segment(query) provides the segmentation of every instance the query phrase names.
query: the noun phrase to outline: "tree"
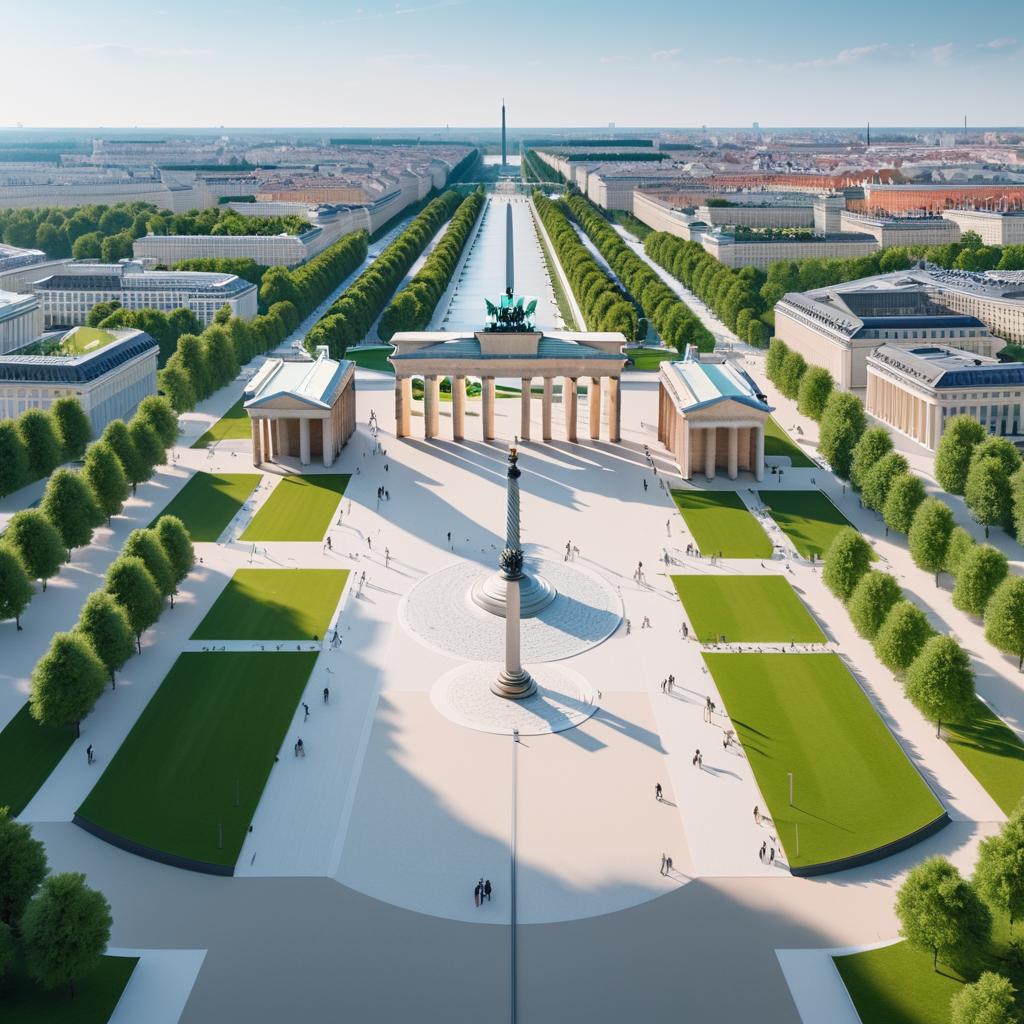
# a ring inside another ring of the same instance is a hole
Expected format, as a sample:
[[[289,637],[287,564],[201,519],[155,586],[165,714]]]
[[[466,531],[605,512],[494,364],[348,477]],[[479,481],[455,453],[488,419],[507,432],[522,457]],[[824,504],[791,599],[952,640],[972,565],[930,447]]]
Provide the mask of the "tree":
[[[11,493],[27,483],[29,471],[27,451],[13,420],[0,420],[0,496]]]
[[[801,379],[807,368],[806,362],[803,356],[796,352],[790,350],[784,357],[777,384],[779,389],[786,398],[797,399]]]
[[[178,585],[184,580],[194,565],[194,549],[188,532],[180,519],[172,515],[163,515],[157,522],[155,529],[174,572],[175,586],[174,591],[176,595]]]
[[[848,600],[859,580],[869,569],[872,553],[870,546],[860,533],[849,526],[838,531],[825,556],[825,564],[822,578],[827,587],[844,602]]]
[[[10,925],[0,922],[0,982],[2,982],[5,975],[15,960],[17,953],[17,948]]]
[[[109,675],[113,687],[115,683],[115,674],[134,652],[134,639],[130,623],[122,608],[108,592],[98,590],[90,594],[82,608],[76,628],[87,638]]]
[[[33,593],[32,583],[17,552],[6,544],[0,544],[0,620],[15,619],[17,631],[21,631],[20,617],[31,600]]]
[[[775,337],[770,341],[765,360],[765,372],[769,380],[777,384],[784,359],[790,350],[781,338]]]
[[[148,420],[135,416],[128,424],[128,432],[140,460],[147,468],[146,479],[151,478],[156,466],[163,464],[166,460],[166,450],[158,434]]]
[[[938,499],[929,497],[924,499],[914,513],[908,534],[909,551],[916,566],[934,574],[937,586],[939,573],[946,567],[948,550],[955,523],[952,512],[946,504]]]
[[[56,400],[50,408],[50,414],[55,424],[57,435],[62,447],[64,459],[75,459],[80,458],[92,436],[91,424],[82,407],[76,398],[68,396]]]
[[[48,989],[67,983],[74,997],[74,981],[97,967],[109,943],[112,919],[109,904],[103,894],[86,886],[84,873],[63,873],[50,876],[44,881],[39,893],[29,905],[22,919],[21,928],[27,968],[31,977]]]
[[[149,478],[152,469],[140,455],[136,447],[126,424],[123,420],[115,419],[108,423],[100,439],[108,445],[115,454],[120,462],[127,480],[131,487],[132,495],[136,492],[137,484]]]
[[[31,715],[42,724],[57,726],[76,726],[76,735],[80,734],[80,721],[89,714],[102,692],[106,681],[106,672],[102,663],[84,635],[74,632],[54,633],[49,647],[32,672],[29,708]]]
[[[1005,555],[989,544],[973,546],[962,558],[957,575],[952,597],[954,606],[975,616],[982,616],[989,601],[999,584],[1007,577],[1008,561]]]
[[[950,1024],[1020,1024],[1021,1019],[1016,1008],[1016,991],[1009,979],[995,972],[984,971],[976,982],[966,984],[952,996],[950,1007]]]
[[[850,475],[850,481],[857,490],[862,489],[867,474],[882,458],[893,450],[893,443],[890,433],[884,427],[873,427],[864,431],[854,447]]]
[[[984,614],[985,638],[999,650],[1007,654],[1012,654],[1018,656],[1018,671],[1024,667],[1024,576],[1010,575],[997,586],[985,607]]]
[[[63,460],[63,450],[52,420],[48,414],[39,408],[30,408],[21,414],[16,422],[18,431],[24,446],[28,462],[28,470],[34,479],[46,476]]]
[[[26,509],[13,514],[4,537],[4,543],[9,545],[17,554],[30,578],[42,580],[45,592],[48,579],[57,573],[65,557],[65,548],[59,533],[42,511],[35,509]]]
[[[92,538],[94,528],[102,522],[102,515],[91,490],[81,474],[68,468],[58,468],[51,476],[44,491],[40,507],[43,513],[57,530],[67,551],[67,559],[70,560],[72,549],[88,544]]]
[[[883,510],[892,482],[899,476],[908,472],[908,464],[905,456],[893,451],[881,457],[875,465],[867,471],[862,480],[861,500],[865,507],[879,512]]]
[[[196,405],[196,394],[189,375],[176,357],[172,357],[166,366],[158,372],[158,385],[161,393],[160,397],[169,402],[173,409],[180,413],[190,411]]]
[[[1024,820],[1018,812],[1010,817],[1000,832],[981,841],[974,876],[974,883],[982,897],[991,908],[1007,914],[1011,933],[1014,924],[1024,911]]]
[[[937,730],[936,735],[941,736],[941,720],[959,721],[968,713],[975,700],[974,678],[968,657],[956,641],[949,636],[941,635],[930,638],[907,671],[905,686],[907,697],[924,716],[936,721]]]
[[[98,506],[108,523],[111,517],[120,513],[129,492],[129,485],[123,468],[119,459],[111,446],[101,439],[89,446],[86,453],[83,474],[92,491]]]
[[[847,604],[847,610],[853,623],[859,634],[869,640],[874,639],[886,618],[889,611],[902,597],[901,588],[893,576],[879,570],[870,570],[862,576],[854,588]]]
[[[820,421],[828,398],[834,387],[834,380],[826,368],[818,366],[812,366],[807,368],[800,381],[798,393],[798,408],[801,413],[816,421]]]
[[[122,549],[122,555],[138,557],[143,561],[162,597],[168,597],[174,593],[176,583],[174,570],[155,530],[149,529],[136,529],[129,534]]]
[[[859,398],[848,392],[834,391],[828,398],[820,423],[819,450],[828,461],[833,471],[842,479],[849,479],[852,463],[853,450],[865,429],[866,421],[863,405]]]
[[[964,492],[965,502],[973,518],[985,528],[985,537],[989,536],[989,527],[997,525],[1012,530],[1012,499],[1009,473],[999,459],[992,457],[973,460],[967,478]]]
[[[963,494],[974,447],[986,437],[986,431],[977,420],[967,415],[960,415],[948,420],[936,451],[935,464],[936,479],[947,492],[954,494]]]
[[[7,807],[0,807],[0,921],[8,925],[16,925],[48,871],[48,866],[44,845],[32,837],[30,827],[13,819]]]
[[[72,246],[72,255],[75,260],[101,260],[101,249],[103,241],[103,235],[96,230],[82,235],[75,239]]]
[[[905,534],[909,532],[917,509],[925,499],[924,485],[919,478],[909,472],[897,475],[891,482],[882,511],[885,522],[892,529]]]
[[[925,643],[934,633],[924,612],[905,598],[892,605],[874,638],[874,651],[881,662],[896,674],[904,673],[920,653]]]
[[[933,954],[933,971],[938,969],[938,960],[960,963],[975,956],[985,948],[991,936],[991,915],[974,890],[953,865],[942,857],[933,857],[912,868],[898,892],[895,910],[900,923],[900,934],[913,946]]]
[[[972,465],[976,462],[986,458],[993,458],[997,460],[1009,476],[1021,467],[1021,458],[1015,446],[1004,437],[994,436],[986,436],[974,449],[972,455]]]
[[[1022,466],[1010,477],[1011,505],[1011,515],[1014,526],[1014,536],[1018,543],[1024,544],[1024,466]],[[0,493],[2,493],[2,482],[0,482]]]
[[[137,651],[141,654],[141,635],[159,618],[163,602],[160,591],[141,558],[121,555],[109,566],[106,575],[106,589],[122,607],[135,634]]]

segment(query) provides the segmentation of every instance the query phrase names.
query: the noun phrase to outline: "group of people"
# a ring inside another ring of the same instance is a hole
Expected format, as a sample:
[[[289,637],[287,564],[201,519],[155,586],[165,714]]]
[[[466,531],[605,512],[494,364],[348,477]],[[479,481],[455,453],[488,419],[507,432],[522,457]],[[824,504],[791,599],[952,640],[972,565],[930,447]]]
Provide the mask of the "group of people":
[[[579,555],[579,548],[573,544],[571,540],[566,542],[564,556],[563,560],[566,561],[575,560]]]
[[[477,883],[474,890],[474,897],[475,905],[478,909],[484,901],[490,902],[492,897],[492,884],[489,879],[485,880],[481,877]]]
[[[665,694],[672,694],[675,681],[674,674],[670,674],[661,682],[661,692]]]

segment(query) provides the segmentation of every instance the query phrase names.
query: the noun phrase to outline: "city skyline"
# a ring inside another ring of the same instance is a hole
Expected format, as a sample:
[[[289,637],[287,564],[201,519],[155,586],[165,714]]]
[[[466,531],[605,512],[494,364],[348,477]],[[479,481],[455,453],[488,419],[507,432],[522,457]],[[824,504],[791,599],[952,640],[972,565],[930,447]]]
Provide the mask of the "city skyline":
[[[912,2],[893,9],[871,1],[840,26],[801,0],[786,4],[785,16],[768,18],[749,0],[736,1],[725,33],[720,15],[702,6],[650,0],[627,22],[607,0],[588,5],[586,15],[525,0],[514,9],[521,31],[510,34],[497,61],[489,34],[489,7],[475,0],[331,5],[319,0],[207,8],[192,0],[142,13],[120,0],[102,0],[86,8],[56,0],[46,21],[33,17],[27,0],[7,0],[5,22],[17,26],[20,45],[5,56],[9,81],[33,81],[33,85],[0,102],[0,127],[230,126],[471,127],[495,124],[502,94],[508,105],[510,130],[517,126],[747,126],[757,121],[761,126],[957,126],[966,114],[969,125],[1008,126],[1021,118],[1013,98],[1024,83],[1024,33],[1011,31],[1015,6],[1008,0],[990,3],[985,25],[957,24],[961,11],[950,2]],[[39,75],[39,54],[47,54],[46,75]]]

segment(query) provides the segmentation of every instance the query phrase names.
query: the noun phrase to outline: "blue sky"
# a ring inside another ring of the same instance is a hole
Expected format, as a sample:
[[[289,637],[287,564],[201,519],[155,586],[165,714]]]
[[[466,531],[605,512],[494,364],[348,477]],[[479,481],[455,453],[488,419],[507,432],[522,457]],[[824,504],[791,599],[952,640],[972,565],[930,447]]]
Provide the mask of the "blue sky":
[[[528,0],[498,4],[488,0],[244,0],[0,0],[0,35],[5,36],[0,126],[211,125],[475,126],[494,123],[504,93],[513,125],[737,125],[948,124],[1003,125],[1024,123],[1024,9],[1020,0],[989,0],[974,7],[957,0],[864,0],[850,6],[798,0],[709,2],[686,0]]]

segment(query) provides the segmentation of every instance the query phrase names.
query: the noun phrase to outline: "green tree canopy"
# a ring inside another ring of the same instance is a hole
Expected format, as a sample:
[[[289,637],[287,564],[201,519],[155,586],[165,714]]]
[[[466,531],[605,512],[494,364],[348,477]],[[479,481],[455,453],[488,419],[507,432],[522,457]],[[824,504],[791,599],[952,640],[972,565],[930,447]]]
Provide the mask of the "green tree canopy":
[[[27,966],[30,976],[47,989],[67,984],[74,995],[74,981],[96,969],[109,943],[112,920],[109,904],[103,894],[88,887],[82,873],[53,874],[43,882],[39,893],[29,905],[22,919],[21,928]]]
[[[128,424],[128,433],[140,460],[147,468],[145,479],[151,479],[156,466],[163,464],[166,458],[166,451],[159,436],[149,421],[136,415]]]
[[[27,451],[13,420],[0,420],[0,496],[11,493],[28,483],[29,469]]]
[[[893,451],[881,457],[866,473],[862,481],[861,500],[866,507],[879,512],[883,510],[892,482],[899,476],[908,472],[908,464],[906,458],[899,453]]]
[[[828,399],[820,422],[819,451],[828,461],[836,475],[843,479],[849,479],[852,465],[853,449],[865,430],[866,420],[862,402],[852,393],[834,390]]]
[[[129,493],[129,484],[123,467],[113,448],[102,439],[89,446],[86,453],[83,474],[92,491],[98,506],[108,522],[115,515],[119,514]]]
[[[963,528],[956,525],[950,535],[946,556],[945,570],[955,578],[959,573],[962,564],[967,555],[976,547],[976,543],[969,533]]]
[[[1020,1024],[1021,1018],[1017,1010],[1016,991],[1009,979],[995,972],[984,971],[976,982],[964,984],[952,997],[950,1008],[950,1024]]]
[[[1024,666],[1024,576],[1010,575],[999,584],[986,604],[984,613],[985,637],[991,644],[1004,653],[1018,656],[1018,670]]]
[[[1006,578],[1008,571],[1008,561],[1005,555],[989,544],[973,546],[961,559],[952,596],[954,606],[975,616],[982,616],[989,601],[998,585]]]
[[[909,551],[916,566],[934,574],[937,586],[938,575],[946,566],[947,553],[955,522],[952,512],[946,504],[938,499],[929,497],[921,502],[914,513],[908,534]]]
[[[974,876],[974,883],[979,893],[991,908],[1007,915],[1011,930],[1024,911],[1024,821],[1019,813],[1012,816],[997,834],[981,840]]]
[[[120,462],[134,495],[138,482],[144,482],[152,472],[152,467],[146,465],[146,460],[142,458],[137,450],[127,426],[123,420],[117,419],[109,421],[100,439],[112,449]]]
[[[854,588],[847,604],[847,610],[853,623],[859,634],[869,640],[874,639],[886,618],[889,611],[902,597],[901,588],[894,577],[879,570],[870,570],[862,576]]]
[[[880,661],[894,673],[902,675],[919,655],[925,643],[934,633],[924,612],[908,600],[903,599],[892,605],[874,638],[874,650]]]
[[[135,647],[133,633],[125,612],[109,593],[101,589],[90,594],[82,608],[78,621],[77,628],[88,640],[107,671],[113,685],[116,672],[133,655]]]
[[[0,543],[0,620],[15,619],[18,632],[22,629],[20,618],[33,596],[33,589],[31,581],[17,552],[10,546]]]
[[[144,397],[139,405],[134,418],[140,418],[148,421],[160,438],[165,449],[173,446],[176,442],[178,434],[178,421],[176,413],[167,399],[159,396],[152,395]]]
[[[106,586],[108,591],[121,606],[125,612],[136,638],[137,650],[141,653],[141,634],[157,621],[162,610],[163,600],[159,589],[141,558],[121,555],[109,566],[106,575]]]
[[[64,459],[75,459],[80,458],[92,436],[91,424],[78,400],[71,396],[59,398],[52,404],[50,411],[63,452]]]
[[[48,866],[44,845],[33,838],[30,827],[13,819],[6,807],[0,807],[0,920],[8,925],[16,925],[32,897],[47,874]]]
[[[155,529],[174,572],[175,588],[184,580],[193,567],[195,558],[193,545],[188,532],[181,520],[173,515],[162,515],[156,524]]]
[[[832,592],[844,602],[848,600],[859,580],[869,569],[872,553],[870,546],[860,533],[848,526],[838,531],[826,554],[822,580]]]
[[[800,382],[807,368],[806,361],[802,355],[790,350],[784,357],[777,385],[784,396],[791,399],[797,399],[799,392]]]
[[[991,915],[972,887],[948,861],[940,857],[933,857],[914,867],[908,874],[897,895],[896,914],[900,922],[900,934],[913,946],[933,954],[933,970],[938,970],[938,961],[957,964],[974,957],[985,948],[991,936]]]
[[[975,700],[974,678],[968,656],[953,638],[942,635],[930,638],[907,671],[905,687],[907,697],[924,716],[936,722],[937,736],[941,735],[941,721],[958,721],[968,714]]]
[[[925,489],[921,480],[910,472],[897,475],[891,482],[882,511],[885,522],[892,529],[905,534],[909,532],[917,509],[925,499]]]
[[[44,725],[63,726],[75,725],[77,731],[82,719],[87,716],[102,693],[106,679],[106,672],[102,663],[86,637],[76,632],[54,633],[49,648],[37,664],[32,674],[29,701],[30,712],[35,719]]]
[[[834,383],[832,376],[825,367],[815,366],[809,366],[801,378],[798,393],[798,408],[801,413],[816,421],[820,421],[828,398],[833,391]]]
[[[777,385],[783,362],[790,349],[780,337],[774,337],[769,344],[765,360],[765,370],[767,378]]]
[[[935,466],[936,479],[947,492],[954,494],[963,494],[974,448],[987,436],[985,430],[977,420],[967,414],[950,418],[946,423],[943,434],[936,449]]]
[[[30,578],[42,580],[44,592],[48,579],[57,573],[65,557],[65,548],[59,533],[44,513],[37,509],[26,509],[13,514],[2,541],[11,547],[19,557]]]
[[[1010,477],[1001,461],[996,456],[972,460],[964,489],[965,502],[973,518],[985,528],[985,536],[989,536],[989,527],[1002,526],[1008,530],[1012,530],[1012,498]]]
[[[54,426],[54,422],[48,414],[39,408],[30,408],[21,414],[16,422],[18,431],[24,446],[28,462],[28,470],[33,478],[47,476],[63,459],[63,449]]]
[[[0,921],[0,981],[1,983],[17,957],[17,946],[10,926]]]
[[[151,529],[136,529],[129,534],[122,549],[122,556],[135,556],[142,560],[157,586],[161,596],[168,597],[174,593],[176,582],[175,572],[155,530]]]
[[[95,527],[102,522],[103,516],[97,505],[91,489],[79,472],[64,467],[55,470],[47,483],[40,506],[41,510],[57,530],[70,558],[72,549],[86,545],[91,541]]]
[[[882,458],[893,450],[893,443],[889,431],[882,427],[873,427],[864,431],[854,448],[851,466],[850,481],[855,488],[859,490],[863,487],[867,474]]]

